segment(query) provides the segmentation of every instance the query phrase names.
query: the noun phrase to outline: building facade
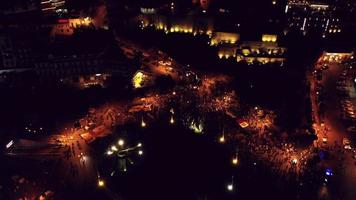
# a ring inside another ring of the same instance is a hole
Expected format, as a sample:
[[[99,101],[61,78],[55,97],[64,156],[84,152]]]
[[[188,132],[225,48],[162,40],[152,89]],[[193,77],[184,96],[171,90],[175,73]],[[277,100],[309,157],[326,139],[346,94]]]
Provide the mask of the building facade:
[[[65,4],[66,4],[66,1],[64,0],[41,0],[40,5],[42,12],[46,15],[57,15],[62,16],[60,15],[67,14],[68,12],[68,11]]]
[[[320,2],[301,0],[289,0],[285,8],[285,12],[287,19],[287,24],[286,31],[291,31],[293,30],[300,31],[304,34],[313,33],[317,33],[323,37],[327,37],[329,35],[336,34],[342,32],[342,22],[340,16],[336,13],[337,7],[335,4],[329,4],[325,2]]]

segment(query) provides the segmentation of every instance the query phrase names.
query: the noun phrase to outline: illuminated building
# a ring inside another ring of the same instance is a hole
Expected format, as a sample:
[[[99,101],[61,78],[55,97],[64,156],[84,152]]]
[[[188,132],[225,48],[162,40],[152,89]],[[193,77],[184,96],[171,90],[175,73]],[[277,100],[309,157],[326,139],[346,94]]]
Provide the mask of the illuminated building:
[[[212,35],[211,42],[210,40],[210,45],[226,44],[233,44],[237,43],[240,38],[240,35],[236,33],[218,32],[214,32]]]
[[[262,37],[262,42],[277,42],[277,35],[263,34]]]
[[[306,34],[312,32],[320,34],[324,37],[329,34],[333,34],[342,32],[341,22],[340,15],[339,17],[335,11],[337,6],[321,2],[314,2],[302,0],[289,0],[285,8],[285,13],[287,17],[287,31],[294,30],[300,31]]]
[[[144,14],[155,14],[157,12],[155,8],[151,8],[141,7],[140,10],[141,13]]]
[[[131,80],[132,86],[136,89],[143,88],[149,86],[151,86],[153,84],[154,78],[153,80],[154,75],[151,73],[146,71],[138,70],[133,76]]]
[[[218,52],[218,57],[221,59],[227,59],[232,57],[236,57],[236,55],[237,47],[234,45],[222,45],[224,46],[220,46]]]
[[[49,15],[60,15],[68,13],[68,11],[65,6],[65,0],[41,0],[40,5],[41,3],[41,9],[44,14]]]
[[[284,63],[286,60],[286,48],[280,47],[279,47],[277,43],[267,43],[256,41],[251,41],[249,42],[243,42],[239,47],[236,54],[236,58],[237,62],[245,61],[249,64],[260,63],[260,64],[279,63]]]
[[[260,64],[278,63],[283,64],[286,60],[286,53],[287,49],[278,45],[277,40],[277,35],[263,34],[261,40],[262,41],[245,41],[241,42],[237,45],[223,45],[219,48],[218,55],[220,59],[226,59],[232,57],[236,58],[236,62],[245,62],[249,64],[259,63]]]
[[[162,15],[156,14],[141,14],[137,19],[140,28],[147,28],[152,27],[158,30],[164,31],[166,33],[182,33],[195,35],[199,34],[203,34],[207,35],[212,36],[213,30],[213,20],[208,17],[195,16],[179,17],[167,17]]]
[[[330,52],[324,51],[323,53],[318,60],[318,63],[329,62],[341,63],[346,60],[351,59],[354,55],[354,53],[352,52]]]
[[[148,77],[144,74],[145,73],[141,71],[137,71],[133,77],[132,80],[132,84],[134,88],[142,88],[144,86],[146,77]]]
[[[51,37],[53,38],[57,36],[69,36],[73,34],[76,28],[85,27],[89,26],[92,21],[89,17],[85,17],[87,18],[77,18],[63,19],[59,19],[57,24],[54,25],[51,31]]]

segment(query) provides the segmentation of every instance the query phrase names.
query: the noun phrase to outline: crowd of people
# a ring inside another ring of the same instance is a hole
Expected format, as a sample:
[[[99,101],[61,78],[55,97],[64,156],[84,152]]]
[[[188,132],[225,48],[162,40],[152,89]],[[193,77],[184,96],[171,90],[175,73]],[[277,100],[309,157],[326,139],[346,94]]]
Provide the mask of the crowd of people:
[[[276,173],[282,175],[286,177],[303,175],[306,169],[311,158],[315,155],[313,152],[313,147],[301,149],[296,148],[293,144],[276,140],[272,138],[272,132],[265,132],[265,134],[256,134],[248,136],[242,136],[243,138],[239,137],[237,140],[239,146],[254,156],[257,160],[261,161],[265,164]]]

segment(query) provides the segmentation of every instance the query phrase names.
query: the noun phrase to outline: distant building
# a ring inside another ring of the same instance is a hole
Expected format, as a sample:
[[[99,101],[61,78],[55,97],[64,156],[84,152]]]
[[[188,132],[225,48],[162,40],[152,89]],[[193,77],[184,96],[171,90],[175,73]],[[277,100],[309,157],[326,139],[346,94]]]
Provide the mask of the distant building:
[[[301,0],[289,0],[285,8],[285,13],[287,17],[287,25],[286,30],[289,31],[294,30],[303,32],[305,34],[311,33],[315,33],[319,34],[324,37],[332,34],[336,34],[342,32],[342,20],[337,10],[337,5],[324,2],[320,2]]]
[[[0,35],[0,52],[2,63],[2,67],[6,69],[23,68],[31,67],[33,65],[34,61],[34,53],[32,48],[25,39],[12,36],[8,34],[3,34],[5,35]]]
[[[351,52],[347,52],[329,51],[324,51],[323,53],[318,60],[318,63],[328,62],[333,63],[340,63],[349,59],[352,59],[354,55],[354,52],[350,51]]]
[[[68,13],[68,11],[65,5],[66,1],[64,0],[41,0],[40,4],[42,12],[46,15],[56,15],[60,16]]]
[[[2,14],[6,15],[10,15],[19,14],[37,11],[39,10],[39,7],[38,0],[12,0],[11,2],[7,2],[7,3],[2,2],[2,6],[4,6],[4,8],[2,10]]]
[[[59,19],[57,24],[53,25],[53,27],[50,34],[52,38],[54,38],[58,36],[71,36],[74,32],[75,29],[83,27],[88,27],[92,22],[91,18],[87,17],[83,18],[75,18],[63,19]]]
[[[212,18],[197,15],[195,16],[166,16],[158,14],[151,14],[147,15],[141,14],[137,19],[140,27],[142,28],[153,27],[166,33],[185,33],[194,35],[201,34],[205,34],[211,36],[213,32],[214,26]]]
[[[272,64],[276,63],[283,64],[286,60],[286,55],[287,49],[278,45],[277,40],[277,36],[269,34],[262,35],[261,41],[244,41],[240,42],[236,45],[221,45],[218,51],[218,55],[220,59],[227,59],[232,57],[236,59],[237,62],[245,62],[249,64],[259,63],[260,64],[267,64],[272,63]]]
[[[238,33],[220,32],[214,32],[212,35],[210,43],[211,46],[215,45],[227,43],[230,44],[234,44],[238,42],[240,38],[240,35]]]

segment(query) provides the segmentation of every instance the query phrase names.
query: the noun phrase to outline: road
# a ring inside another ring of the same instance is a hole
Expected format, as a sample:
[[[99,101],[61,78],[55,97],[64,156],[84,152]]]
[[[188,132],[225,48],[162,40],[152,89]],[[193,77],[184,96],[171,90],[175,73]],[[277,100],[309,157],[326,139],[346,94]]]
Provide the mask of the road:
[[[326,62],[315,64],[315,71],[325,64],[327,64],[330,68],[322,70],[322,80],[318,81],[310,72],[309,79],[311,89],[310,93],[312,104],[314,123],[315,121],[314,127],[318,136],[318,140],[316,145],[321,146],[323,137],[327,139],[327,146],[332,156],[330,161],[324,161],[323,165],[326,167],[337,168],[339,173],[337,179],[339,183],[339,193],[337,196],[342,197],[342,199],[347,199],[352,200],[356,195],[354,188],[356,184],[356,166],[355,161],[352,157],[353,154],[351,150],[344,150],[342,143],[343,138],[351,138],[350,134],[347,130],[347,126],[341,117],[343,113],[340,102],[344,98],[338,95],[337,86],[337,82],[341,74],[345,68],[344,64],[333,62],[332,63]],[[317,106],[322,100],[324,103],[324,114],[321,114],[319,105]],[[317,89],[318,83],[322,89]],[[323,95],[323,99],[319,97]]]

